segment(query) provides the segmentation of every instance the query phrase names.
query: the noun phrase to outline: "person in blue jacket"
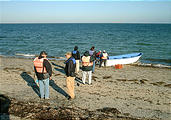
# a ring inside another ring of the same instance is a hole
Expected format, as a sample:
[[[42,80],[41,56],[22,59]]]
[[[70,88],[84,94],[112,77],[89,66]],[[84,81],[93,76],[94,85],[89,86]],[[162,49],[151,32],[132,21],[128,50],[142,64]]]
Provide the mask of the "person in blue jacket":
[[[68,95],[69,95],[68,99],[71,100],[69,99],[74,99],[75,98],[74,87],[75,74],[76,60],[72,57],[72,53],[71,52],[67,52],[65,55],[65,56],[67,59],[65,62],[65,66],[64,70],[66,74],[67,78],[66,79],[66,84],[68,91]]]

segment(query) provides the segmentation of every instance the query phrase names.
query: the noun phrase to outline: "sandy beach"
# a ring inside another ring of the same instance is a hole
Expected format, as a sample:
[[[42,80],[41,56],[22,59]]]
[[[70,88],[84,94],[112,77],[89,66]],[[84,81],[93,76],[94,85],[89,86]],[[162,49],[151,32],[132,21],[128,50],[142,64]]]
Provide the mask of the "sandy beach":
[[[144,67],[137,66],[131,65],[124,65],[122,69],[115,69],[114,67],[100,68],[96,67],[95,73],[93,75],[93,85],[83,85],[81,81],[82,75],[81,71],[76,79],[75,84],[75,89],[76,99],[69,101],[65,98],[66,92],[66,88],[65,75],[63,69],[64,65],[64,61],[51,61],[53,69],[53,76],[50,82],[50,100],[41,101],[39,97],[39,92],[38,88],[34,82],[35,78],[34,76],[32,59],[31,59],[0,57],[0,71],[1,75],[0,84],[0,94],[7,96],[12,100],[23,102],[23,104],[30,102],[34,105],[39,104],[44,104],[52,108],[70,108],[82,110],[95,111],[101,110],[102,113],[104,108],[109,108],[110,113],[106,119],[115,119],[123,119],[115,117],[121,115],[125,119],[135,118],[138,119],[154,119],[171,120],[171,69],[166,68]],[[10,114],[11,118],[18,119],[32,119],[31,114],[26,114],[23,116],[18,116],[14,112]],[[113,109],[117,110],[117,115],[111,112]],[[88,119],[91,116],[87,116]]]

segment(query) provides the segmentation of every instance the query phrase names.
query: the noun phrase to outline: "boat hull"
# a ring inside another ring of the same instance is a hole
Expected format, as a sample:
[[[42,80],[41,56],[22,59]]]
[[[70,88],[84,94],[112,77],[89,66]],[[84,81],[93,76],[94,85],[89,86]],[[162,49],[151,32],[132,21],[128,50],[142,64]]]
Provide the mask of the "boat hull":
[[[107,66],[113,66],[117,64],[130,64],[135,62],[139,60],[142,55],[142,53],[131,53],[133,54],[129,54],[117,56],[110,56],[108,61],[107,59],[106,67]]]

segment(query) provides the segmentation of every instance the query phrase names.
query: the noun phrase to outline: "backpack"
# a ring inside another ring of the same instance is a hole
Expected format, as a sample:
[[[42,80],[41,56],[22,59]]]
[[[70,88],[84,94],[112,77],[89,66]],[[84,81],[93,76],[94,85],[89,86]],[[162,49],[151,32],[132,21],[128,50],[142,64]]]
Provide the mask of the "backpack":
[[[72,54],[77,54],[77,51],[73,51]]]

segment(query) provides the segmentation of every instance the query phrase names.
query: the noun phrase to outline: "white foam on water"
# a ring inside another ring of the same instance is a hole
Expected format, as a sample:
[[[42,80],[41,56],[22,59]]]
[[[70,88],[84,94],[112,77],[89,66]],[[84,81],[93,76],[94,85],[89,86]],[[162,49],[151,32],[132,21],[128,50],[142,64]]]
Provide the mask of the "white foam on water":
[[[14,55],[19,56],[31,57],[34,57],[36,55],[32,54],[27,54],[17,53]]]
[[[150,67],[163,68],[167,68],[171,69],[171,66],[167,65],[159,64],[145,63],[141,63],[140,61],[135,62],[137,63],[132,63],[132,65],[146,67]]]

